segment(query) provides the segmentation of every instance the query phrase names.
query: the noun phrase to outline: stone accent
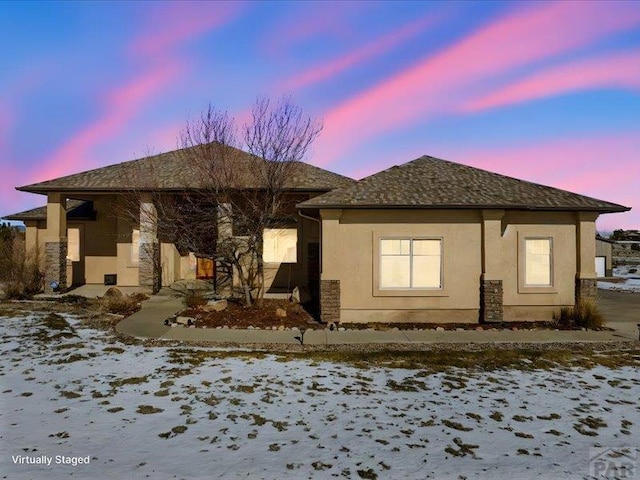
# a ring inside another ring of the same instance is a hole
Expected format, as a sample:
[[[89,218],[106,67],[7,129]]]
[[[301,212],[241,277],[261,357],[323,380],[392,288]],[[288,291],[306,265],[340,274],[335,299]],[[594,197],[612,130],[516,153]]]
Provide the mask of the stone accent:
[[[146,286],[151,287],[153,292],[158,292],[161,286],[160,263],[160,247],[158,242],[154,242],[152,243],[140,243],[139,260],[139,284],[142,286]]]
[[[585,298],[597,299],[597,279],[593,278],[576,278],[575,295],[575,300],[577,304],[579,300]]]
[[[481,279],[480,298],[480,322],[498,322],[503,321],[503,285],[502,280],[487,280]]]
[[[56,242],[45,242],[45,293],[53,293],[54,291],[51,286],[51,282],[56,281],[59,286],[58,291],[67,289],[67,255],[68,247],[66,239]]]
[[[320,280],[320,309],[322,321],[326,323],[333,322],[340,322],[340,280]]]

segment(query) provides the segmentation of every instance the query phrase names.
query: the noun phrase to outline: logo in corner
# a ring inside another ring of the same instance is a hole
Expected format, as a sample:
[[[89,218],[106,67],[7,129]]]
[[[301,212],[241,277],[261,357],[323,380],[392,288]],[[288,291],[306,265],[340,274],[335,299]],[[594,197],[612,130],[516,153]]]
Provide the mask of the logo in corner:
[[[640,479],[638,465],[640,458],[638,449],[627,447],[611,448],[607,447],[592,447],[589,453],[589,473],[591,477],[598,479]]]

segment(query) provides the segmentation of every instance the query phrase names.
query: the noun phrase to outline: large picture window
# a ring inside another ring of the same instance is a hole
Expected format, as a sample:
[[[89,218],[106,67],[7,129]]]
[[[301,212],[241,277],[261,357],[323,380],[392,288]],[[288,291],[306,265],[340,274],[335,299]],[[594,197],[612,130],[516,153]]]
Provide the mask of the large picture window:
[[[269,228],[264,230],[263,239],[263,261],[269,263],[297,263],[297,228]]]
[[[552,238],[525,238],[525,286],[552,286]]]
[[[380,242],[380,289],[437,289],[442,288],[442,239],[437,239],[384,238]]]

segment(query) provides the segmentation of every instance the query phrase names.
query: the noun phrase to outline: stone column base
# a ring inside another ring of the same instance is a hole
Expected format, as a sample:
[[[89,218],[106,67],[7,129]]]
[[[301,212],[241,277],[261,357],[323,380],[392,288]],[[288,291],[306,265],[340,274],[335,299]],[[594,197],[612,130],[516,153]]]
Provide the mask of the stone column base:
[[[480,294],[480,322],[499,322],[503,321],[503,285],[502,280],[487,280],[481,279]]]
[[[340,320],[340,280],[320,280],[320,306],[321,320],[326,323],[333,322],[338,323]]]
[[[67,287],[67,259],[68,245],[66,240],[56,242],[45,242],[45,293],[54,293],[54,291],[64,291]],[[54,290],[52,286],[52,282],[58,283],[58,288]]]
[[[576,304],[583,299],[597,299],[597,279],[593,278],[576,278],[575,289],[575,298]]]

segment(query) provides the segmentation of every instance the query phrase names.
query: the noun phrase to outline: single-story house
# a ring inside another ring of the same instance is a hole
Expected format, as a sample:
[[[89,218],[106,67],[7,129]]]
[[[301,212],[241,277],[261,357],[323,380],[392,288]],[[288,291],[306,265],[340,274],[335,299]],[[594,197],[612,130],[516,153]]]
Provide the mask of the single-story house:
[[[578,298],[596,296],[595,222],[600,214],[627,211],[627,207],[428,156],[424,156],[357,181],[304,163],[296,176],[285,185],[295,201],[297,219],[291,228],[265,233],[265,260],[268,270],[266,287],[275,291],[305,285],[318,294],[322,320],[338,322],[463,322],[548,319],[562,307],[574,305]],[[63,286],[82,283],[103,283],[106,277],[120,285],[148,285],[153,267],[142,253],[145,242],[159,242],[163,284],[195,277],[209,269],[189,252],[181,252],[158,232],[145,214],[136,222],[127,221],[116,214],[130,175],[129,169],[147,163],[156,178],[153,188],[169,193],[182,191],[188,184],[197,189],[198,178],[191,178],[182,153],[170,152],[29,185],[17,189],[47,196],[47,206],[5,217],[26,222],[26,247],[44,252],[47,289],[53,279]]]
[[[613,275],[612,271],[613,267],[612,258],[612,247],[615,242],[606,238],[599,236],[596,237],[596,258],[595,256],[596,273],[598,278],[610,277]]]

